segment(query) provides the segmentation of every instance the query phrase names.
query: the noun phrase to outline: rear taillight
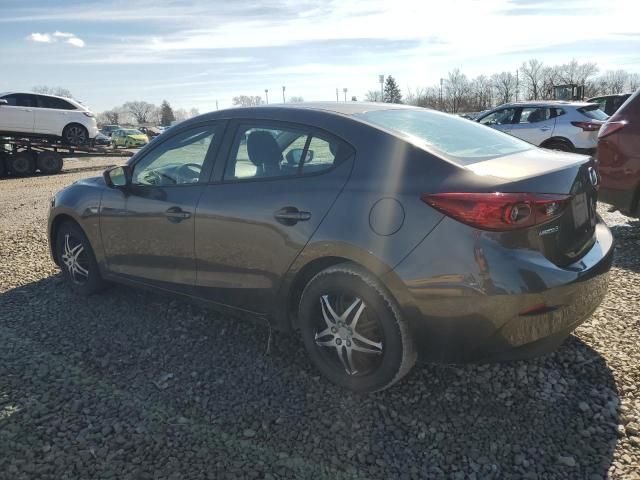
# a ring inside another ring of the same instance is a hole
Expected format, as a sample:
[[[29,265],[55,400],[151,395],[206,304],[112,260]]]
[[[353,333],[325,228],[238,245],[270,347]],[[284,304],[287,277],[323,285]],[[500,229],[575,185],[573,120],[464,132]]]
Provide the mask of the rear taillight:
[[[626,126],[627,122],[625,121],[615,121],[613,122],[606,122],[601,128],[598,135],[598,138],[603,138],[612,134],[620,130]]]
[[[571,123],[572,125],[582,129],[584,131],[590,132],[597,131],[601,128],[602,124],[602,123],[595,122],[581,121],[572,121]]]
[[[570,195],[541,194],[527,193],[439,193],[437,194],[422,194],[421,199],[432,207],[457,220],[479,229],[497,231],[507,231],[530,227],[548,222],[558,217],[572,198]]]

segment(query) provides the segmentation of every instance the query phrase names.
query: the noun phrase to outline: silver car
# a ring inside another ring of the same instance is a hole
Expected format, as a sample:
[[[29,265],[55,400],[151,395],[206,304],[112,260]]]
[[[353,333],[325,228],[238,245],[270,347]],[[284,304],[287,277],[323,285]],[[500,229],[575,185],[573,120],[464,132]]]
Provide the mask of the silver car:
[[[601,125],[607,120],[608,116],[600,109],[598,104],[585,102],[551,101],[536,101],[505,104],[483,113],[475,121],[510,134],[535,145],[550,149],[589,154],[594,154],[597,143],[597,135]]]

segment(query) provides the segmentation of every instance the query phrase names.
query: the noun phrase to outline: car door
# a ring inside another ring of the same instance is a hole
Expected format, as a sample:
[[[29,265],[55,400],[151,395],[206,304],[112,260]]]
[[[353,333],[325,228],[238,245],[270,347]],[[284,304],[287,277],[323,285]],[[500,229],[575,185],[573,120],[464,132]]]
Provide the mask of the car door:
[[[544,141],[551,137],[555,126],[556,118],[551,116],[550,108],[535,106],[533,107],[525,107],[519,108],[510,132],[514,136],[533,144],[537,146],[541,145]]]
[[[478,122],[484,125],[497,129],[506,133],[510,133],[513,120],[517,109],[510,107],[508,108],[501,108],[490,113],[485,116],[480,118]]]
[[[217,163],[213,183],[205,187],[196,212],[195,243],[197,262],[197,287],[200,295],[216,302],[255,312],[267,312],[271,309],[283,276],[324,218],[350,175],[354,156],[353,148],[328,134],[304,126],[256,121],[235,123],[232,128],[235,134],[226,141],[227,163],[223,173],[221,161]]]
[[[34,131],[37,133],[60,135],[66,125],[71,122],[71,111],[75,109],[71,104],[62,99],[41,95],[34,95],[37,102],[37,108],[34,109],[35,115]]]
[[[187,291],[194,286],[196,276],[194,250],[194,217],[196,205],[202,192],[204,180],[209,178],[211,167],[221,135],[222,123],[209,123],[178,130],[141,156],[133,160],[131,166],[131,185],[124,189],[106,189],[102,199],[100,213],[101,233],[108,271],[179,291]]]
[[[17,93],[6,95],[2,98],[6,100],[7,104],[0,105],[0,131],[28,133],[33,133],[34,129],[34,125],[35,115],[34,111],[35,101],[34,95],[28,94]]]

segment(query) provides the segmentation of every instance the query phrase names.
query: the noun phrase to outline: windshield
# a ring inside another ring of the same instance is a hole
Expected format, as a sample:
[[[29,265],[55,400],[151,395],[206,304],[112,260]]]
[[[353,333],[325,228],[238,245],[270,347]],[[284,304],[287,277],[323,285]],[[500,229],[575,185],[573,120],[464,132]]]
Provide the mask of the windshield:
[[[425,143],[428,150],[435,150],[462,166],[493,158],[533,149],[532,145],[516,138],[469,120],[431,110],[406,109],[392,109],[367,112],[356,116],[368,122],[400,133],[411,138],[416,143]]]

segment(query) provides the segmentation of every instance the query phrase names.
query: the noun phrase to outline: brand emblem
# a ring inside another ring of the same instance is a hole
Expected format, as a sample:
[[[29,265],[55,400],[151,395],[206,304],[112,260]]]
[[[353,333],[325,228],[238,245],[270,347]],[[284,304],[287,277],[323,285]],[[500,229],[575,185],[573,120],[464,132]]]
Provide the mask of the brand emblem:
[[[598,176],[596,171],[593,167],[589,167],[588,170],[589,178],[591,182],[591,183],[594,187],[598,185]]]

